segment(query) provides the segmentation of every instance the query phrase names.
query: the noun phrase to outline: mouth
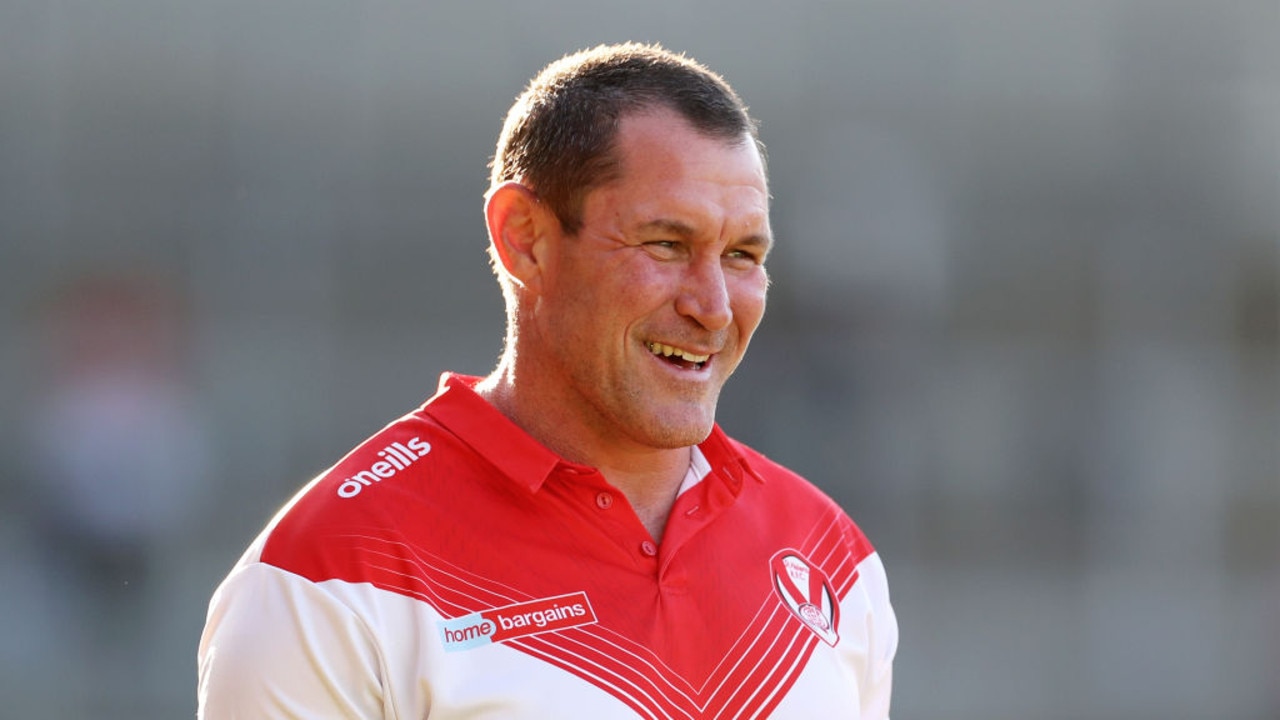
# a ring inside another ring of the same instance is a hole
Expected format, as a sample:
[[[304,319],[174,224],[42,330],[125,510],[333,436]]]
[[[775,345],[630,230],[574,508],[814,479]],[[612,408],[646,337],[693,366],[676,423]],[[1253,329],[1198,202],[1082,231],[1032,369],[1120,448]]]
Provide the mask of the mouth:
[[[687,370],[700,370],[705,367],[711,356],[710,354],[700,354],[686,349],[655,342],[647,342],[646,347],[654,356],[679,368]]]

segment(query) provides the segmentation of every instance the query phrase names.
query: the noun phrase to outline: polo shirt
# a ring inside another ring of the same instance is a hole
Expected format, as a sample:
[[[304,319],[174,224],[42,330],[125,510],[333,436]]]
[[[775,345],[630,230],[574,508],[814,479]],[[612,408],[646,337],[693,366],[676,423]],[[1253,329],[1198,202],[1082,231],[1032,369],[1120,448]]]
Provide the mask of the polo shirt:
[[[887,718],[897,631],[883,567],[873,547],[839,506],[804,479],[715,429],[696,449],[660,544],[655,543],[620,491],[593,468],[565,461],[519,428],[472,390],[478,378],[445,373],[437,393],[421,407],[382,429],[301,490],[270,522],[215,592],[199,647],[199,714],[201,718],[563,719],[656,718]]]

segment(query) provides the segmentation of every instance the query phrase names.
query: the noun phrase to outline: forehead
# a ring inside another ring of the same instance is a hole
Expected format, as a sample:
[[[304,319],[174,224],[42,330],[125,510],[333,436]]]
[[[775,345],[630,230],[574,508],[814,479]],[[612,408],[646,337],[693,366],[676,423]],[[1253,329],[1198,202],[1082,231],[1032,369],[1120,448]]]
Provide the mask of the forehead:
[[[752,182],[767,185],[763,159],[753,136],[746,132],[735,138],[714,135],[701,131],[676,111],[660,106],[650,106],[627,113],[619,120],[617,134],[614,140],[614,150],[621,164],[621,174],[652,169],[655,159],[667,162],[679,158],[695,163],[702,160],[735,168],[740,165],[752,176]]]
[[[654,109],[625,116],[620,123],[614,149],[618,163],[617,172],[613,179],[588,194],[587,207],[605,205],[613,214],[657,215],[674,212],[708,212],[729,220],[767,228],[769,200],[766,176],[762,157],[752,137],[746,133],[736,140],[714,137],[701,132],[673,110]]]

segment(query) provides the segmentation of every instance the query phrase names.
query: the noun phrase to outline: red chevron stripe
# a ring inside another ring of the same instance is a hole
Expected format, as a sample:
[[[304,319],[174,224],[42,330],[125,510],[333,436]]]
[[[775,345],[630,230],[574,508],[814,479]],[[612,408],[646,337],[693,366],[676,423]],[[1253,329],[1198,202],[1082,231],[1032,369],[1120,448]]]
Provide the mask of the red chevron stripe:
[[[735,641],[723,660],[694,686],[691,678],[681,677],[648,648],[608,628],[595,624],[510,641],[505,644],[572,674],[611,694],[639,715],[657,720],[757,717],[772,711],[795,683],[820,640],[784,606],[771,587],[761,588],[761,608]],[[364,559],[360,579],[385,590],[418,598],[447,619],[536,599],[537,598],[450,563],[419,548],[369,535],[346,536]],[[856,559],[849,556],[841,526],[834,522],[816,524],[800,550],[817,567],[825,568],[838,603],[857,580]]]

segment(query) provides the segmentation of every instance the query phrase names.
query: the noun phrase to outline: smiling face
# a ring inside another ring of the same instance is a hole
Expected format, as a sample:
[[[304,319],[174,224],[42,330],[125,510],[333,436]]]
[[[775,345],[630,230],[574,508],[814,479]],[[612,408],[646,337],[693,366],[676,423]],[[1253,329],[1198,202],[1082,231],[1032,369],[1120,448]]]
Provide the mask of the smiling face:
[[[736,144],[701,134],[671,110],[653,110],[623,118],[615,146],[620,163],[619,177],[590,191],[584,201],[582,226],[574,236],[559,231],[546,246],[545,271],[521,332],[522,360],[538,368],[536,382],[550,385],[558,405],[554,413],[599,447],[624,444],[652,448],[677,448],[700,443],[710,432],[721,387],[740,362],[765,309],[767,278],[763,264],[771,243],[765,175],[759,151],[746,135]]]

